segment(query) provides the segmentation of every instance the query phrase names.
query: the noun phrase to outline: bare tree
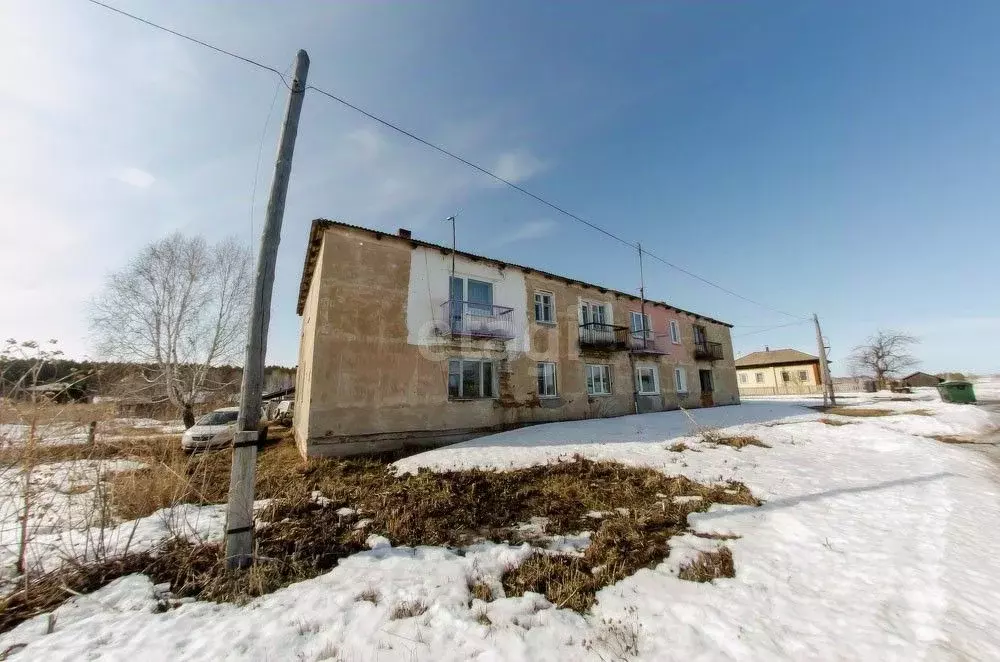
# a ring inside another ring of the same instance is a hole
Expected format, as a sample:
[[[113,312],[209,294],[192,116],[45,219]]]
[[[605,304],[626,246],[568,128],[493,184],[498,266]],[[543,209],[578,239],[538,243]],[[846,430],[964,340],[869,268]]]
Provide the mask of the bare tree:
[[[858,372],[873,374],[880,389],[886,385],[887,378],[897,375],[904,370],[919,363],[917,359],[909,353],[911,346],[919,342],[918,338],[901,332],[880,330],[874,335],[869,337],[865,344],[856,346],[849,357],[849,364]]]
[[[146,364],[146,382],[154,398],[166,399],[179,410],[187,427],[194,424],[193,406],[200,395],[219,385],[207,381],[212,366],[241,359],[244,350],[251,287],[249,250],[233,237],[212,245],[200,237],[189,237],[176,233],[144,248],[124,269],[109,276],[102,293],[91,305],[91,327],[97,338],[99,352],[109,358]]]

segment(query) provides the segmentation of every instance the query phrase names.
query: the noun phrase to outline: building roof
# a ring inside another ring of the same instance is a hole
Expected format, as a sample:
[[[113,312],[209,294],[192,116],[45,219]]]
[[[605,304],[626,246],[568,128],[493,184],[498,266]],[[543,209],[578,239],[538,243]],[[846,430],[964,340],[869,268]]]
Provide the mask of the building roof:
[[[916,371],[900,379],[905,380],[918,376],[923,376],[930,377],[936,379],[941,382],[945,381],[945,379],[932,374],[921,371]]]
[[[438,250],[447,255],[452,254],[452,249],[448,247],[394,234],[337,221],[316,218],[312,223],[305,258],[296,311],[298,315],[302,315],[316,262],[325,230],[336,227],[368,233],[378,239],[391,239],[409,244],[413,247],[424,247]],[[538,269],[462,251],[455,249],[454,254],[476,261],[483,261],[495,264],[502,268],[511,267],[523,270],[527,273],[536,273],[549,278],[596,289],[602,292],[607,292],[639,302],[640,298],[632,294],[554,274]],[[666,303],[647,299],[646,304],[659,306],[709,322],[732,328],[732,324],[676,307]]]
[[[787,348],[774,350],[754,352],[745,356],[736,359],[735,364],[736,368],[747,367],[751,367],[794,364],[801,363],[818,362],[820,358],[794,349]]]

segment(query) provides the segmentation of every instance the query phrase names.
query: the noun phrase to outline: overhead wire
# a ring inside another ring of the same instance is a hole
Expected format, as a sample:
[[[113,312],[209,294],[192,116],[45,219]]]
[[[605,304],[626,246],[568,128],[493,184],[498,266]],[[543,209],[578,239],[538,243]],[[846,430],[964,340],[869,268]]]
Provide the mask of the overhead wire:
[[[784,311],[738,293],[680,266],[645,249],[557,204],[550,201],[478,164],[420,136],[361,107],[333,93],[313,85],[307,85],[305,89],[310,89],[390,129],[463,164],[495,180],[549,208],[598,232],[632,249],[638,250],[669,267],[720,291],[757,306],[797,320],[807,320],[807,318]],[[90,3],[178,37],[275,74],[288,89],[292,89],[283,73],[273,67],[140,17],[97,0],[85,0]]]
[[[811,321],[807,319],[803,319],[803,320],[781,324],[768,327],[745,333],[733,335],[733,339],[766,332],[781,328],[795,326],[807,323]]]

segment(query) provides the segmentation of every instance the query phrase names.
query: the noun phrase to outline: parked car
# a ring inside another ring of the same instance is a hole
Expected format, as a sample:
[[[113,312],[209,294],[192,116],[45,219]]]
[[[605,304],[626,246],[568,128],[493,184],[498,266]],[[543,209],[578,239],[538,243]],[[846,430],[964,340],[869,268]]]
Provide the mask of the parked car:
[[[231,444],[233,440],[239,411],[239,407],[228,407],[215,410],[201,417],[196,424],[184,432],[181,442],[182,447],[185,451],[204,450],[225,447]]]

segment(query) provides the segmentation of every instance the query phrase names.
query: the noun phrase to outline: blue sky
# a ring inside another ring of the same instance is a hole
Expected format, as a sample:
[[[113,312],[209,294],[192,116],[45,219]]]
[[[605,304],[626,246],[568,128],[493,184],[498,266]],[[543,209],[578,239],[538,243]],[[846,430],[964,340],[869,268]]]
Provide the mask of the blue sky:
[[[119,0],[117,6],[284,69],[302,47],[311,55],[310,80],[450,148],[689,269],[783,311],[820,314],[839,375],[849,349],[880,327],[910,331],[923,340],[916,352],[926,370],[1000,371],[1000,259],[1000,183],[1000,41],[1000,4],[985,1],[564,3],[510,2],[349,3]],[[107,272],[120,267],[144,244],[176,229],[215,238],[234,233],[250,240],[250,190],[263,134],[263,155],[254,223],[260,229],[285,88],[264,128],[276,90],[275,77],[76,0],[3,1],[0,25],[0,198],[4,203],[0,265],[4,286],[0,336],[57,339],[75,357],[92,352],[85,307]],[[278,265],[268,360],[289,365],[296,361],[299,325],[294,309],[309,221],[321,216],[389,230],[406,227],[425,240],[447,243],[450,228],[439,220],[459,210],[460,247],[633,292],[639,287],[636,260],[628,249],[313,93],[305,101]],[[807,324],[760,332],[790,319],[732,297],[650,261],[646,269],[648,296],[733,322],[736,352],[786,346],[815,351],[814,330]]]

